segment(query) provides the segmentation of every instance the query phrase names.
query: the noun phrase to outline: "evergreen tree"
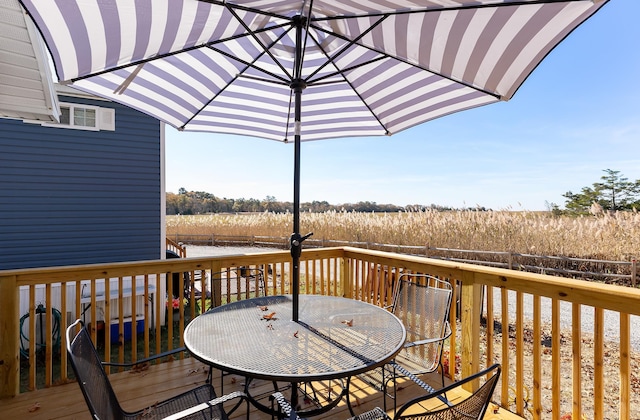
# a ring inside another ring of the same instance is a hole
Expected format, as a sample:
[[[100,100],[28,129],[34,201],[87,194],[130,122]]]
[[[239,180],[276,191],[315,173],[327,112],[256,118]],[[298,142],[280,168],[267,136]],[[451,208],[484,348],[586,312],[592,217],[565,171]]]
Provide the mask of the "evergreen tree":
[[[605,169],[605,175],[601,176],[601,182],[594,183],[592,187],[583,187],[580,193],[575,194],[570,191],[562,195],[566,198],[565,208],[571,213],[584,214],[588,213],[594,203],[606,210],[615,211],[636,209],[640,208],[640,180],[632,182],[625,177],[621,175],[620,171]]]

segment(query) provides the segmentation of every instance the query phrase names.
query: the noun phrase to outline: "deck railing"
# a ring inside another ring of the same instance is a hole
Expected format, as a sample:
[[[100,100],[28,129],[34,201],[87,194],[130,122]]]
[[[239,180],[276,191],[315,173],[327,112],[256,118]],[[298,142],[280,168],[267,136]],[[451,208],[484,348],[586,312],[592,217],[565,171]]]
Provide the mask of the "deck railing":
[[[427,273],[451,281],[455,292],[451,312],[452,336],[446,346],[444,364],[449,378],[466,376],[493,362],[503,363],[503,376],[495,396],[502,406],[527,418],[560,418],[569,413],[574,418],[640,418],[640,408],[631,404],[634,374],[631,370],[632,324],[640,313],[640,291],[636,289],[467,264],[346,247],[304,250],[301,259],[301,293],[335,295],[364,300],[381,306],[389,305],[394,281],[401,272]],[[0,271],[0,376],[0,398],[67,381],[69,369],[66,363],[64,330],[74,318],[84,318],[104,357],[112,360],[129,361],[181,346],[184,324],[207,307],[253,296],[258,291],[271,295],[290,293],[290,254],[284,251],[256,254],[18,270]],[[175,311],[172,299],[167,299],[167,281],[179,281]],[[240,267],[263,272],[264,286],[254,276],[242,276]],[[184,282],[196,285],[184,292]]]

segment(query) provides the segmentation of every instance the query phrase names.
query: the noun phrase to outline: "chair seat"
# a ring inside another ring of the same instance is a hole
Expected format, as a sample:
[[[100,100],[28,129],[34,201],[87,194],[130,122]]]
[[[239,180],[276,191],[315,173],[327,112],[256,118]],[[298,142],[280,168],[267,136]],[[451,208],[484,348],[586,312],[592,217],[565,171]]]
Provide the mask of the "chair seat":
[[[144,409],[136,412],[123,414],[125,419],[158,418],[163,418],[180,412],[205,402],[212,400],[216,397],[213,386],[206,384],[193,389]],[[199,412],[182,418],[185,419],[204,419],[203,415],[209,418],[227,419],[226,413],[219,409],[219,406],[213,406],[206,412]]]
[[[500,364],[495,364],[484,370],[436,391],[428,387],[424,387],[427,392],[403,404],[394,414],[394,420],[420,419],[425,420],[458,420],[462,419],[473,420],[481,420],[486,412],[501,372]],[[485,380],[471,395],[461,400],[449,401],[446,397],[447,393],[470,382],[485,379]],[[350,420],[390,420],[389,416],[379,407],[351,418]],[[415,381],[418,378],[411,378]]]
[[[381,408],[377,407],[373,409],[355,416],[348,420],[392,420]]]

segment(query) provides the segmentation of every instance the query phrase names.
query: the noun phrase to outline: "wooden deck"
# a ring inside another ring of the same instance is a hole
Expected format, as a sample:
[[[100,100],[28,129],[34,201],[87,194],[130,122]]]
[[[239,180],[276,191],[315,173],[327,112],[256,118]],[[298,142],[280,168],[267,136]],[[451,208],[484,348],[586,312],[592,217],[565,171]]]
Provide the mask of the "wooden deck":
[[[145,370],[111,374],[111,381],[119,400],[125,409],[136,410],[172,396],[182,391],[204,382],[207,376],[207,370],[204,365],[192,358],[179,360],[152,366]],[[89,413],[77,383],[71,383],[25,393],[13,398],[0,400],[0,407],[2,418],[11,419],[47,420],[52,419],[90,419]],[[365,411],[376,406],[382,407],[382,394],[360,381],[353,381],[351,386],[352,400],[356,413]],[[341,401],[338,406],[327,413],[313,419],[348,419],[350,415],[345,402]],[[224,394],[243,387],[243,377],[228,375],[223,377]],[[416,385],[404,384],[398,392],[400,403],[420,394],[421,390]],[[516,420],[521,418],[501,408],[494,414],[492,406],[484,419]],[[252,394],[261,393],[268,395],[272,389],[270,383],[258,381]],[[251,406],[250,418],[259,420],[272,418]],[[245,405],[231,417],[235,419],[246,418]],[[219,395],[221,382],[219,372],[214,377],[214,384]],[[436,387],[440,377],[424,377]]]

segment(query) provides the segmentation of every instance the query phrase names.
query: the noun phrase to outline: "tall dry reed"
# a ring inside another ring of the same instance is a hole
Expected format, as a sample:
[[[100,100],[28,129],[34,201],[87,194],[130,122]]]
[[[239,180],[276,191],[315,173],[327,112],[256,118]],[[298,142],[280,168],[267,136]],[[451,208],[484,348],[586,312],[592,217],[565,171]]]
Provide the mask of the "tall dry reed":
[[[614,260],[628,260],[640,256],[640,215],[636,212],[621,212],[596,216],[572,217],[563,216],[557,217],[545,212],[489,212],[461,211],[441,212],[428,210],[424,211],[379,214],[375,213],[330,212],[324,213],[301,213],[301,233],[313,232],[316,239],[326,239],[404,245],[413,245],[476,250],[505,251],[543,255],[555,255]],[[253,236],[289,236],[292,231],[292,214],[261,213],[257,214],[220,214],[189,216],[167,216],[167,235],[182,234]]]

